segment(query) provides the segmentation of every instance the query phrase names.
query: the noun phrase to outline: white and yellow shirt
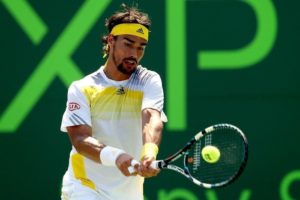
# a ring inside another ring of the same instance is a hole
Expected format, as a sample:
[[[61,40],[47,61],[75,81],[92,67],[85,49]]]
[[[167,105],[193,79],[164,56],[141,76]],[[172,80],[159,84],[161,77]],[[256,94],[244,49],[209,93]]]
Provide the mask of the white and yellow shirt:
[[[122,81],[114,81],[106,77],[103,71],[104,67],[78,81],[73,82],[69,88],[68,95],[67,106],[62,121],[61,130],[66,132],[66,127],[70,126],[86,124],[92,127],[92,136],[104,144],[122,149],[139,161],[142,144],[142,128],[141,111],[146,108],[152,108],[161,112],[163,121],[166,120],[163,111],[164,96],[160,76],[155,72],[149,70],[139,65],[137,69],[128,80]],[[121,173],[117,167],[108,167],[97,163],[81,155],[72,147],[70,155],[68,170],[66,174],[78,180],[84,185],[93,189],[105,199],[117,200],[122,199],[139,200],[143,200],[143,178],[139,176],[130,177],[126,177]]]

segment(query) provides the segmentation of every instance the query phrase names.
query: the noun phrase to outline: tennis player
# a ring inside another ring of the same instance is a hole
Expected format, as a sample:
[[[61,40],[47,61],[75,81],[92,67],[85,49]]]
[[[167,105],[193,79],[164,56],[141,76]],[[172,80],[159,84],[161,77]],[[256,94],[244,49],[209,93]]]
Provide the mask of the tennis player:
[[[72,146],[69,159],[69,166],[63,178],[63,183],[61,200],[143,200],[143,186],[144,178],[156,176],[159,171],[150,167],[151,162],[155,160],[157,154],[164,122],[166,118],[163,112],[164,98],[161,79],[158,74],[145,68],[139,64],[143,56],[148,42],[149,30],[151,23],[147,14],[141,12],[136,8],[129,8],[123,4],[123,10],[116,13],[106,20],[106,24],[109,34],[103,37],[104,51],[107,58],[106,63],[93,73],[80,80],[73,82],[69,88],[68,93],[67,105],[62,119],[61,130],[68,133]],[[136,173],[130,174],[128,169],[133,159],[138,159],[141,163],[134,166]]]

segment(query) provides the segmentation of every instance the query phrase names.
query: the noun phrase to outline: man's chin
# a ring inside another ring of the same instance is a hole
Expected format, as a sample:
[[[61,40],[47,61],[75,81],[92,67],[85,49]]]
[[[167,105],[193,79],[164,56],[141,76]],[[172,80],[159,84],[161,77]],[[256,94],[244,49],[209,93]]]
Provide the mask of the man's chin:
[[[121,63],[118,67],[118,70],[122,73],[127,75],[131,75],[134,71],[135,73],[135,71],[137,67],[137,65],[131,66],[126,66],[122,64]]]

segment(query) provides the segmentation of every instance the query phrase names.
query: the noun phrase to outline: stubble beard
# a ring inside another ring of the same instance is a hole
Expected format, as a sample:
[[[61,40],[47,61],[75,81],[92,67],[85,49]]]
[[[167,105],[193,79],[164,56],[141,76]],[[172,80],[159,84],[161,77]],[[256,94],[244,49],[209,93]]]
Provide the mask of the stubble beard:
[[[117,70],[123,74],[128,75],[130,75],[136,71],[136,67],[131,70],[127,70],[124,66],[123,63],[117,64],[116,58],[115,55],[115,51],[113,51],[113,55],[112,56],[114,64],[117,66]]]

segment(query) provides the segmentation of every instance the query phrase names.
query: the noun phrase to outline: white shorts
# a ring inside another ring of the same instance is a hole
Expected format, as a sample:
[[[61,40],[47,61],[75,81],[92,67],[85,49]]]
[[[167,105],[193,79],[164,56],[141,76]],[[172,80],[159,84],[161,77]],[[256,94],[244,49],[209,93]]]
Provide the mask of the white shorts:
[[[61,200],[102,200],[103,198],[94,190],[81,184],[78,180],[74,179],[72,179],[67,175],[65,175],[63,179],[63,182],[61,194]]]
[[[134,189],[132,190],[125,188],[128,192],[126,193],[122,192],[116,193],[118,189],[114,188],[113,189],[110,193],[99,188],[95,190],[82,184],[80,180],[78,180],[72,176],[67,172],[66,172],[63,178],[62,188],[61,193],[61,200],[121,200],[125,199],[136,200],[140,200],[144,199],[143,196],[143,189],[142,191],[143,183],[144,179],[137,179],[138,183],[140,181],[139,187],[141,187],[142,188],[130,187]],[[141,191],[138,194],[137,191]],[[133,177],[127,177],[130,178],[135,178]]]

